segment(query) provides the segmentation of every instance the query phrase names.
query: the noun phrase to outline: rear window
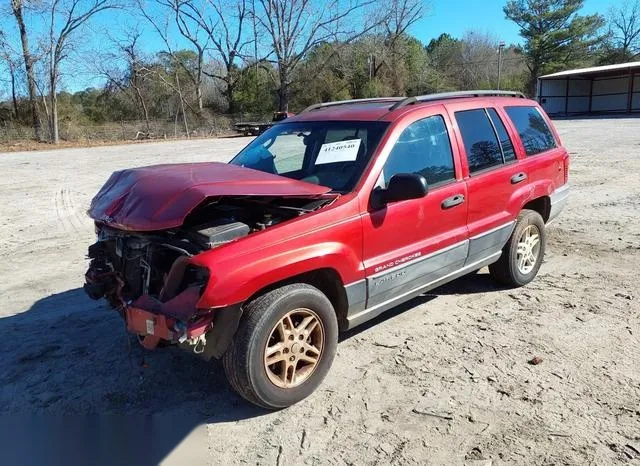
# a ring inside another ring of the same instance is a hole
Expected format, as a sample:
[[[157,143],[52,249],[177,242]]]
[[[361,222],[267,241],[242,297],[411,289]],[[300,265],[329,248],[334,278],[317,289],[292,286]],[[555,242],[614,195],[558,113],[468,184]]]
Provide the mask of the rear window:
[[[512,107],[505,107],[506,112],[512,121],[518,132],[523,144],[527,156],[535,155],[556,147],[555,139],[552,132],[546,122],[537,108],[529,106],[516,106]]]

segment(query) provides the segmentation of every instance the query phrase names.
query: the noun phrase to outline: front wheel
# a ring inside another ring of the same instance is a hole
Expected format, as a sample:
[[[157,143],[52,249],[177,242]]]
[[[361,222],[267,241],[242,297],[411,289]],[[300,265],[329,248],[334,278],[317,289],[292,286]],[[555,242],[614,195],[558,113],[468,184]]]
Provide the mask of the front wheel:
[[[507,285],[519,287],[525,285],[533,280],[538,272],[544,256],[546,244],[546,234],[544,222],[540,214],[536,211],[525,209],[519,215],[513,232],[509,240],[503,249],[500,259],[489,267],[490,275],[498,281]]]
[[[292,284],[271,291],[250,302],[245,308],[243,319],[230,347],[223,357],[223,364],[226,375],[235,391],[252,403],[270,409],[277,409],[289,406],[309,396],[320,384],[329,370],[337,349],[338,327],[335,311],[326,296],[315,287],[305,284]]]

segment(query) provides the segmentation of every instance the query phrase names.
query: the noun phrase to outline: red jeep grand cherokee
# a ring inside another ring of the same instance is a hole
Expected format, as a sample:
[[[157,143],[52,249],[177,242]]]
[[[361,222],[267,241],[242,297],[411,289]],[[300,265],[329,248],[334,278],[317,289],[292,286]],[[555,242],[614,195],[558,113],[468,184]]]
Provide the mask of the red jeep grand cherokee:
[[[125,317],[127,326],[148,349],[172,343],[208,358],[221,358],[230,384],[247,400],[267,408],[282,408],[309,396],[325,377],[335,355],[339,331],[352,328],[417,295],[487,265],[494,279],[512,286],[524,286],[537,275],[545,250],[545,225],[561,211],[568,198],[568,156],[550,122],[538,104],[514,92],[474,91],[405,98],[378,98],[315,105],[276,125],[255,139],[228,164],[217,162],[152,166],[115,172],[95,197],[88,212],[95,221],[98,241],[89,248],[90,265],[84,288],[93,299],[104,297]]]

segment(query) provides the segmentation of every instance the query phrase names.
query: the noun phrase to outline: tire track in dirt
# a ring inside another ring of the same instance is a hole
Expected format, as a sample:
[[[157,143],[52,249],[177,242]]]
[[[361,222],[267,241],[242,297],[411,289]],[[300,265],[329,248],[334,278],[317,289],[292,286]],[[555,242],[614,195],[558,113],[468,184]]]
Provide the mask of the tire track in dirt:
[[[54,207],[59,224],[61,224],[65,232],[81,232],[86,228],[80,216],[79,209],[72,196],[72,192],[66,185],[56,191],[54,198]]]

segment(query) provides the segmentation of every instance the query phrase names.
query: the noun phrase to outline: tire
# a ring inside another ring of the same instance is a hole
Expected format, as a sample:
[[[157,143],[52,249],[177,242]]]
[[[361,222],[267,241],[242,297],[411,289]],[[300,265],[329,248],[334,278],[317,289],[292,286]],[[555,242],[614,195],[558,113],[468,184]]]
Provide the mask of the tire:
[[[490,275],[499,282],[514,287],[524,286],[533,280],[538,272],[543,260],[546,246],[546,234],[544,221],[538,212],[526,209],[519,214],[513,233],[504,247],[500,259],[489,266]],[[527,240],[523,237],[528,231],[531,235],[528,241],[533,244],[533,237],[537,232],[538,236],[537,250],[534,245],[530,252],[535,256],[535,261],[530,258],[523,262],[519,262],[523,256],[523,251],[527,251],[527,246],[522,246]]]
[[[243,318],[230,346],[223,356],[223,365],[228,381],[236,392],[248,401],[267,409],[279,409],[295,404],[310,395],[321,383],[328,372],[336,353],[338,337],[338,325],[335,310],[326,296],[315,287],[305,284],[291,284],[268,292],[251,301],[245,308]],[[268,366],[267,352],[282,347],[269,358],[279,360]],[[301,330],[307,321],[311,322],[312,330]],[[315,358],[317,362],[313,364],[306,360]]]

